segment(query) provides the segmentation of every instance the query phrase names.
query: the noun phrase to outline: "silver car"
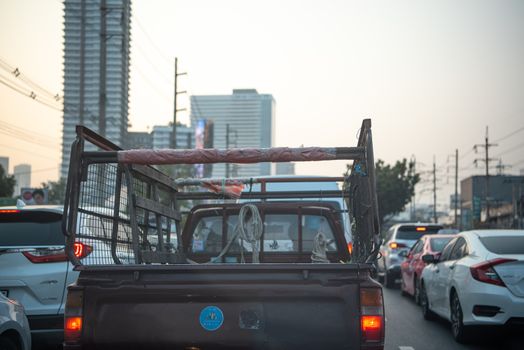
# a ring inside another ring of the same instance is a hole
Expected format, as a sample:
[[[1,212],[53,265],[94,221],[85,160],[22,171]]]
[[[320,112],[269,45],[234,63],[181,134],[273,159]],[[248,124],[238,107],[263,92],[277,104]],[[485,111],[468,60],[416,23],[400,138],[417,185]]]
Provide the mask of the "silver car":
[[[381,256],[377,263],[377,271],[379,280],[388,288],[393,287],[400,280],[401,274],[400,267],[410,249],[419,238],[426,234],[437,234],[443,227],[442,225],[430,223],[404,223],[393,225],[387,232],[385,241],[380,250]]]
[[[0,349],[5,350],[31,350],[31,337],[28,320],[25,315],[23,306],[17,302],[6,297],[2,294],[0,294]]]

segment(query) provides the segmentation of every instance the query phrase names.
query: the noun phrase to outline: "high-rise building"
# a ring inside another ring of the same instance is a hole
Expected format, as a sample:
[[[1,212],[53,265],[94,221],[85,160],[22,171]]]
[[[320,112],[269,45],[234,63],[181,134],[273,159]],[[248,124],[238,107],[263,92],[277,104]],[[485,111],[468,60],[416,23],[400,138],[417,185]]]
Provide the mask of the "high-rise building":
[[[66,177],[68,172],[70,148],[75,136],[75,125],[80,124],[90,128],[119,145],[124,145],[128,122],[128,101],[131,0],[100,0],[96,1],[80,0],[65,0],[64,5],[64,107],[62,153],[61,176]]]
[[[193,126],[199,118],[213,121],[213,147],[221,149],[230,148],[266,148],[274,146],[275,134],[275,100],[271,94],[260,94],[254,89],[234,89],[232,95],[215,95],[191,96],[191,118]],[[247,177],[251,176],[268,175],[272,173],[270,163],[227,166],[223,164],[213,164],[212,177],[225,177],[227,171],[229,176]]]
[[[0,155],[0,164],[3,168],[6,176],[9,172],[9,157],[1,157]]]
[[[28,187],[32,186],[31,185],[31,165],[29,164],[20,164],[14,166],[14,174],[16,182],[14,193],[15,196],[20,194],[21,188]]]
[[[171,148],[171,140],[173,132],[172,126],[163,126],[155,125],[151,133],[152,137],[152,147],[155,149],[162,149]],[[176,139],[176,143],[177,149],[189,149],[194,148],[195,140],[194,129],[185,125],[177,124],[176,132],[177,136]]]

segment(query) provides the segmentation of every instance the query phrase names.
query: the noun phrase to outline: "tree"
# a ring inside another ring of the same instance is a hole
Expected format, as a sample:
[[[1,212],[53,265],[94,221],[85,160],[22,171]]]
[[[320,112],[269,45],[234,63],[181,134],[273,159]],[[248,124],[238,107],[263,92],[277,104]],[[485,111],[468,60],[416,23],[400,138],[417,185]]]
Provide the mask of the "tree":
[[[63,204],[65,199],[65,195],[66,179],[62,177],[58,182],[51,181],[45,182],[41,184],[42,188],[47,189],[48,191],[48,204]]]
[[[8,175],[4,169],[2,165],[0,165],[0,197],[11,197],[13,196],[14,188],[16,184],[16,181],[14,175]]]
[[[415,173],[413,162],[402,159],[402,161],[398,161],[392,166],[381,160],[376,161],[376,170],[377,192],[379,212],[379,217],[382,224],[394,215],[404,210],[405,206],[409,203],[414,193],[415,186],[420,180],[419,174]]]

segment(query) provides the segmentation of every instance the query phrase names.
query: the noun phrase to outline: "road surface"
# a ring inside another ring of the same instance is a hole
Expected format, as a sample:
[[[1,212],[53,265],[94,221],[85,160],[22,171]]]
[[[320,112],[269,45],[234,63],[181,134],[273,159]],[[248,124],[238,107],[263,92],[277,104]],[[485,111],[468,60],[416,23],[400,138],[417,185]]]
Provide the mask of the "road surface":
[[[452,336],[449,323],[443,320],[429,321],[424,320],[419,306],[415,304],[412,298],[401,296],[399,289],[388,289],[384,288],[384,297],[386,317],[386,333],[385,350],[497,350],[501,349],[508,350],[520,350],[524,349],[524,337],[519,339],[514,336],[510,337],[501,335],[493,332],[484,334],[472,344],[467,345],[463,345],[456,343]]]

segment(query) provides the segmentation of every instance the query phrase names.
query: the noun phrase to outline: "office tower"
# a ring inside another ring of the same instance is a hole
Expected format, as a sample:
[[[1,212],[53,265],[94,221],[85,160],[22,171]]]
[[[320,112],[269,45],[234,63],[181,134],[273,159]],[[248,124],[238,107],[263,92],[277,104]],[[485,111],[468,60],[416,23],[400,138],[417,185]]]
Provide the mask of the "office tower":
[[[64,0],[64,107],[62,153],[61,176],[67,177],[71,145],[75,138],[75,125],[80,124],[88,127],[120,146],[125,144],[128,122],[128,97],[131,0]]]
[[[230,148],[266,148],[274,146],[275,134],[275,100],[271,94],[260,94],[254,89],[234,89],[232,95],[213,95],[191,96],[191,121],[194,126],[199,119],[206,119],[213,122],[213,147],[221,149]],[[267,163],[240,165],[213,164],[212,177],[222,177],[226,176],[245,177],[271,174],[271,164]]]

